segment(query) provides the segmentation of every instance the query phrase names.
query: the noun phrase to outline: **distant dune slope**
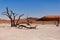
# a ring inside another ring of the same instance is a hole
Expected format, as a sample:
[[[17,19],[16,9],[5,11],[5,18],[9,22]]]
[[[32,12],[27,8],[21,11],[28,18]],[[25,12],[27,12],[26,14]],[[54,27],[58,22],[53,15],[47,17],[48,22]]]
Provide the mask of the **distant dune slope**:
[[[57,18],[59,18],[60,19],[60,16],[43,16],[45,17],[38,18],[32,17],[28,17],[29,21],[32,23],[37,24],[35,23],[40,24],[56,24],[58,22],[54,19]],[[27,19],[25,18],[21,18],[23,19],[20,19],[19,23],[27,23]],[[10,23],[10,20],[8,20],[0,19],[0,23]],[[44,21],[42,20],[41,20],[42,18],[47,20]],[[46,19],[50,19],[48,20]],[[60,20],[58,21],[60,22]]]

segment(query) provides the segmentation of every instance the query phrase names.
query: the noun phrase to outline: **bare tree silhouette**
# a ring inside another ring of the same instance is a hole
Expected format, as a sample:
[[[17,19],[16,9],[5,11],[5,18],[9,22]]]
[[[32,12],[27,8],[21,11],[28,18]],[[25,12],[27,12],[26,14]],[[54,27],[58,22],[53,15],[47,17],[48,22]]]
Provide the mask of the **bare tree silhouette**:
[[[9,12],[8,7],[6,8],[6,12],[3,12],[3,15],[6,15],[10,19],[11,22],[11,27],[17,27],[18,24],[20,24],[18,23],[20,19],[24,14],[19,15],[19,18],[17,19],[17,22],[16,22],[16,19],[15,19],[18,14],[14,13],[12,10]],[[11,12],[11,13],[10,13]]]
[[[59,25],[59,19],[60,21],[59,17],[59,16],[56,18],[57,22],[56,26],[58,27]]]
[[[27,19],[27,26],[28,24],[31,28],[31,24],[29,23],[31,23],[28,17],[27,17],[26,21]]]

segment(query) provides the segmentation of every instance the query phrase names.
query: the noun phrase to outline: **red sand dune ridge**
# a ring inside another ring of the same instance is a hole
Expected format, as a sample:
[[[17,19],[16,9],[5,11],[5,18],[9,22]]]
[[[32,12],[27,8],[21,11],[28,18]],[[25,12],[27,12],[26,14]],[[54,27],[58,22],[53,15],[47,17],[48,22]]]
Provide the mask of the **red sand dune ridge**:
[[[38,23],[43,24],[41,23],[48,24],[56,24],[56,20],[54,21],[50,20],[52,21],[45,21],[43,22],[42,20],[38,21],[36,20],[41,18],[29,17],[29,21],[32,23]],[[60,16],[45,16],[43,17],[49,19],[54,18],[52,19],[56,18],[60,18]],[[3,23],[10,23],[10,20],[8,20],[0,19],[0,24]],[[20,21],[18,22],[22,23],[26,23],[27,21],[25,17],[24,19],[20,19]]]
[[[60,16],[43,16],[46,18],[60,18]]]
[[[10,23],[10,20],[8,20],[0,19],[0,24],[3,23]]]
[[[34,24],[36,22],[37,18],[33,17],[30,17],[28,18],[31,23],[31,20]],[[0,24],[3,23],[10,23],[10,20],[8,20],[0,19]],[[23,18],[18,21],[21,23],[27,23],[27,19],[25,18]],[[16,20],[17,20],[17,19],[16,18]]]

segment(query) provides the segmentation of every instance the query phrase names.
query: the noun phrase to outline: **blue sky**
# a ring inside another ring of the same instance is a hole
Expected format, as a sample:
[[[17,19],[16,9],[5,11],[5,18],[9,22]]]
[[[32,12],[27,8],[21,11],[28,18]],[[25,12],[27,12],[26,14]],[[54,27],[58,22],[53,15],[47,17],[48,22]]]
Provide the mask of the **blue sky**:
[[[12,9],[15,13],[22,14],[24,13],[25,15],[22,17],[27,17],[27,14],[30,18],[31,16],[34,17],[39,17],[39,18],[43,16],[50,15],[60,15],[60,0],[0,0],[0,18],[8,18],[6,16],[2,16],[1,13],[4,12],[6,7],[8,7],[11,11]]]

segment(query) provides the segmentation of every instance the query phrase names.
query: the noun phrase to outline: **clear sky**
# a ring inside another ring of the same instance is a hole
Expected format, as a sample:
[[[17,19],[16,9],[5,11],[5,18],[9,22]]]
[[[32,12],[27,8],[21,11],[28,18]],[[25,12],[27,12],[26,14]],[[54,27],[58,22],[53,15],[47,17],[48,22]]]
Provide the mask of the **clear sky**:
[[[1,14],[3,12],[4,12],[6,7],[10,8],[9,9],[14,11],[15,13],[22,14],[24,13],[25,15],[22,17],[27,17],[27,14],[30,18],[31,16],[34,17],[39,17],[39,18],[46,15],[60,15],[60,0],[0,0],[0,19],[1,18],[8,18],[5,16],[3,17]]]

